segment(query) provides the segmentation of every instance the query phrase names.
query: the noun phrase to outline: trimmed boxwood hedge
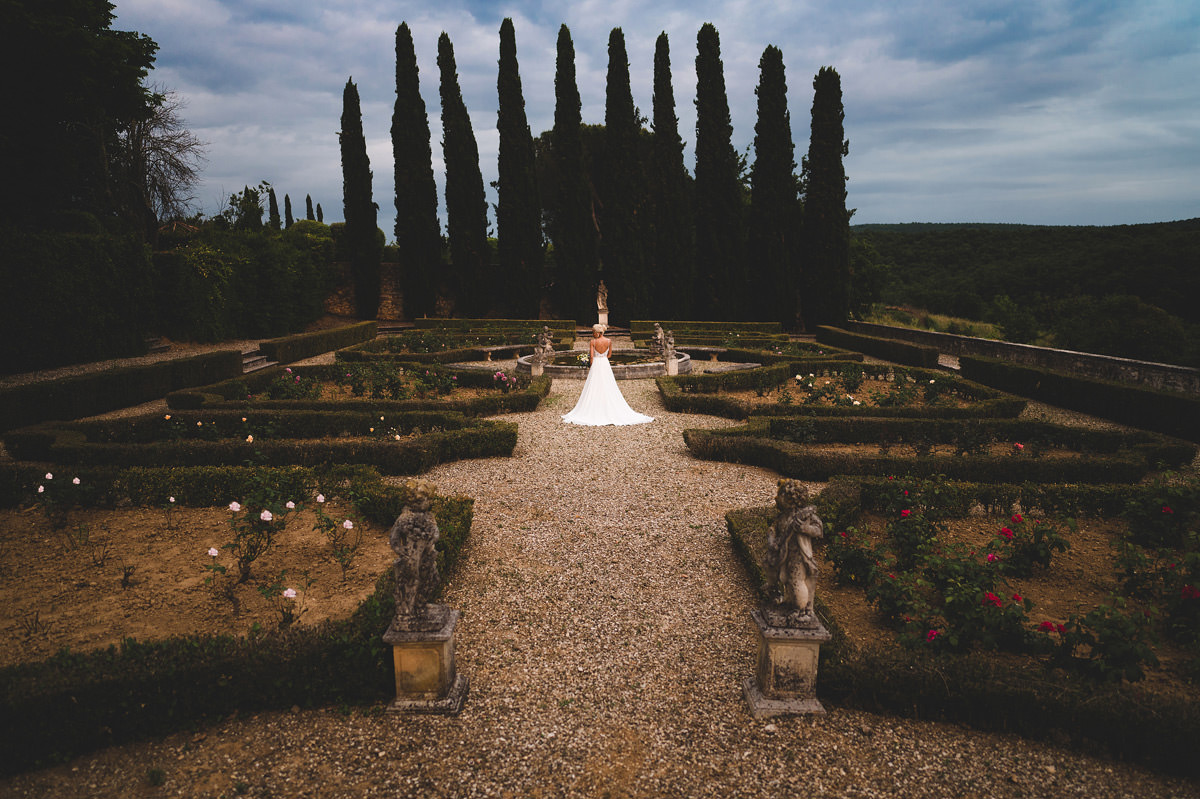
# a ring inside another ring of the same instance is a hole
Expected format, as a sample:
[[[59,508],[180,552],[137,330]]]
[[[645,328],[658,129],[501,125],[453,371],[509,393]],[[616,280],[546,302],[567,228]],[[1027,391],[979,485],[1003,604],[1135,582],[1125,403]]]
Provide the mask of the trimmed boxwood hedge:
[[[339,351],[335,357],[338,362],[407,362],[411,364],[444,364],[520,357],[533,354],[535,348],[532,344],[522,343],[489,347],[475,346],[429,352],[411,352],[392,343],[393,337],[386,337]],[[570,351],[573,343],[554,343],[555,351]]]
[[[540,332],[544,326],[555,332],[569,332],[573,337],[578,325],[574,320],[505,319],[465,318],[421,318],[413,320],[414,328],[421,329],[443,330],[460,334],[467,331],[502,330],[527,330],[533,332]]]
[[[1139,453],[1124,451],[1116,455],[1063,459],[1016,458],[1007,456],[941,456],[910,457],[890,455],[816,452],[810,447],[768,437],[765,426],[759,424],[721,430],[688,429],[683,433],[686,444],[696,457],[767,467],[789,478],[823,481],[837,475],[911,475],[921,477],[940,475],[962,480],[982,482],[1022,482],[1026,481],[1103,483],[1136,482],[1151,469]]]
[[[939,354],[937,349],[896,340],[854,333],[838,328],[826,326],[818,326],[816,335],[819,342],[860,352],[891,362],[926,368],[937,368]]]
[[[347,347],[375,338],[377,334],[377,323],[373,321],[366,321],[347,326],[292,335],[260,343],[260,349],[268,360],[280,363],[289,363]]]
[[[1200,704],[1122,684],[1101,684],[1076,675],[1035,666],[1012,665],[983,653],[930,655],[897,647],[857,646],[846,636],[818,592],[816,608],[834,637],[821,648],[817,682],[818,695],[824,702],[876,712],[965,724],[981,730],[1012,732],[1037,740],[1069,738],[1074,745],[1104,749],[1112,756],[1132,760],[1163,771],[1194,778],[1200,775],[1200,761],[1194,757],[1194,742],[1200,734]],[[762,597],[767,590],[763,558],[767,528],[774,516],[774,508],[750,508],[728,512],[726,520],[733,547]]]
[[[1100,380],[987,358],[963,356],[959,360],[962,374],[972,380],[1054,405],[1087,413],[1142,428],[1200,442],[1200,397]]]
[[[493,372],[482,369],[454,369],[432,364],[396,361],[392,364],[395,368],[413,372],[424,371],[453,375],[460,387],[496,389],[493,395],[460,400],[451,398],[398,400],[362,398],[344,399],[335,401],[303,399],[245,399],[246,393],[261,392],[285,373],[318,381],[333,380],[345,374],[346,366],[338,364],[300,367],[271,367],[237,378],[191,390],[173,392],[166,397],[171,410],[236,410],[246,412],[253,409],[272,410],[308,410],[325,412],[345,410],[391,414],[414,411],[460,413],[470,416],[483,416],[534,411],[548,393],[553,381],[545,376],[534,379],[523,389],[506,393],[497,388]]]
[[[381,639],[394,614],[394,577],[389,570],[378,579],[375,590],[348,619],[241,637],[225,635],[197,635],[145,642],[127,639],[119,646],[79,654],[64,650],[45,661],[0,668],[0,709],[7,722],[0,726],[0,773],[9,774],[41,767],[102,747],[176,731],[238,713],[302,706],[383,702],[395,694],[391,647]],[[444,577],[452,573],[471,526],[473,500],[461,497],[438,497],[433,509],[441,534],[438,547]],[[351,481],[358,508],[374,522],[389,525],[405,504],[405,489],[385,486],[376,475],[359,470]]]
[[[984,386],[935,371],[911,369],[906,372],[920,380],[931,378],[952,383],[956,394],[973,401],[966,407],[923,406],[859,407],[805,405],[799,402],[789,405],[751,403],[720,395],[721,391],[745,390],[763,386],[773,388],[781,385],[794,375],[812,373],[818,376],[834,376],[847,366],[859,367],[869,374],[890,374],[892,367],[885,365],[864,365],[856,361],[792,359],[785,363],[734,372],[658,377],[657,382],[665,407],[674,412],[699,413],[739,419],[755,416],[770,416],[926,418],[1015,418],[1026,408],[1027,401]]]
[[[242,371],[242,354],[235,350],[224,350],[186,358],[167,360],[145,365],[116,368],[94,373],[34,383],[0,390],[0,431],[6,430],[52,419],[66,420],[96,415],[162,398],[172,391],[195,386],[201,386],[240,375]]]
[[[361,414],[309,414],[290,419],[289,414],[265,415],[263,425],[278,424],[276,431],[248,442],[234,420],[242,417],[228,413],[219,417],[215,414],[198,414],[196,420],[230,430],[214,440],[153,437],[161,429],[162,417],[152,416],[116,424],[50,423],[7,433],[4,441],[11,455],[20,460],[81,465],[146,466],[210,466],[240,463],[313,466],[346,463],[372,465],[389,474],[420,474],[441,463],[462,459],[511,455],[517,440],[517,424],[469,419],[455,413],[412,414],[381,422],[405,433],[421,428],[425,432],[396,441],[360,429],[372,420]],[[357,437],[328,437],[348,430]],[[300,438],[309,433],[326,437]]]

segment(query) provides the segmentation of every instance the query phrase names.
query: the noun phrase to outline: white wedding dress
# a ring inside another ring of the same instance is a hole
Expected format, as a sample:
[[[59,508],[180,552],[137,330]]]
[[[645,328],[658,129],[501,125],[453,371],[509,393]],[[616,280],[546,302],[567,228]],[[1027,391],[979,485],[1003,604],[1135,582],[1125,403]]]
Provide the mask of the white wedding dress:
[[[653,417],[636,412],[628,405],[619,389],[607,354],[595,353],[579,399],[571,412],[562,416],[563,422],[585,426],[630,425],[652,422]]]

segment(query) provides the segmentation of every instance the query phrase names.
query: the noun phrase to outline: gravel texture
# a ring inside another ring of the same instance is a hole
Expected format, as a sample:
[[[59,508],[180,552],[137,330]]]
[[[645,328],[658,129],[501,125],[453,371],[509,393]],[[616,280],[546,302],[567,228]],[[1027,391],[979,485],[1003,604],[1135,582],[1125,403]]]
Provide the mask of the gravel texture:
[[[582,381],[556,380],[548,398],[535,413],[498,417],[519,422],[519,441],[513,457],[442,464],[426,476],[443,491],[475,497],[475,523],[459,569],[443,600],[462,612],[457,639],[458,668],[471,679],[470,694],[459,717],[393,716],[371,709],[276,712],[234,719],[202,730],[105,750],[55,768],[0,781],[0,796],[507,797],[788,797],[792,796],[1163,797],[1200,796],[1199,785],[1045,744],[943,724],[906,720],[831,707],[828,716],[755,721],[741,696],[741,682],[753,671],[756,639],[748,621],[754,594],[729,544],[722,515],[731,508],[772,503],[776,476],[766,469],[691,459],[680,435],[686,427],[728,427],[733,421],[664,411],[653,380],[619,383],[633,409],[656,416],[651,424],[620,428],[585,428],[560,423],[582,390]]]

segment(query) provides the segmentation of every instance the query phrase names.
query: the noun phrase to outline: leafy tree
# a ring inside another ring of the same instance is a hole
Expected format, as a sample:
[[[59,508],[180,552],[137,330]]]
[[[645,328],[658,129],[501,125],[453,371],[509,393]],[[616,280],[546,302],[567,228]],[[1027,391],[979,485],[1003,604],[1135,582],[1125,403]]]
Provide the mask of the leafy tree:
[[[803,178],[806,188],[804,211],[804,271],[802,275],[801,298],[805,325],[811,330],[820,325],[843,323],[849,312],[849,213],[846,208],[846,177],[842,160],[849,153],[849,143],[844,137],[844,114],[839,73],[832,67],[822,67],[813,80],[814,92],[809,152],[804,161]]]
[[[444,31],[439,37],[437,62],[439,67],[443,130],[443,154],[446,172],[445,185],[447,229],[452,266],[461,310],[471,316],[482,315],[489,292],[485,284],[488,253],[486,203],[476,141],[466,107],[461,97],[452,43]]]
[[[437,192],[432,166],[431,137],[426,107],[419,90],[419,73],[411,31],[405,22],[396,30],[396,96],[391,131],[395,168],[396,242],[404,264],[403,291],[407,315],[412,318],[434,312],[436,286],[443,273],[441,229],[437,214]]]
[[[554,246],[556,295],[561,314],[569,318],[587,319],[596,311],[592,299],[599,279],[596,222],[594,213],[593,192],[585,170],[581,128],[581,102],[576,80],[575,53],[569,30],[564,23],[558,33],[555,85],[556,100],[554,125],[551,143],[556,168],[557,188],[548,212],[550,237]]]
[[[516,317],[535,318],[539,315],[544,248],[533,142],[527,120],[517,59],[514,27],[511,18],[505,18],[500,29],[500,49],[497,87],[499,102],[497,125],[499,139],[496,219],[497,223],[499,262],[508,296],[509,311]]]
[[[285,229],[290,229],[294,223],[291,201],[289,195],[285,193],[284,204],[284,225]]]
[[[268,187],[269,212],[268,213],[268,226],[274,230],[281,230],[281,222],[278,203],[273,187]]]
[[[82,211],[105,217],[126,219],[134,230],[146,230],[146,206],[135,193],[125,192],[115,182],[121,175],[113,159],[120,149],[119,136],[132,124],[151,119],[157,98],[143,83],[153,64],[157,44],[142,33],[111,30],[115,6],[104,0],[5,0],[0,28],[0,62],[7,77],[1,98],[10,120],[0,128],[0,170],[6,186],[0,201],[0,213],[7,221],[43,226],[62,211]],[[36,79],[28,77],[35,68]]]
[[[356,85],[348,78],[343,95],[343,110],[339,135],[343,176],[343,197],[345,226],[344,247],[348,256],[355,293],[356,316],[361,319],[375,319],[378,313],[380,298],[380,274],[381,244],[377,230],[377,206],[372,199],[372,177],[362,125],[360,100]]]
[[[758,100],[758,118],[755,130],[755,161],[751,170],[751,191],[749,251],[749,267],[754,270],[751,282],[753,294],[747,310],[758,319],[782,321],[787,327],[795,326],[798,310],[797,237],[795,222],[798,216],[798,185],[795,173],[794,148],[787,105],[785,73],[781,50],[768,45],[760,60],[760,81],[756,93]]]
[[[312,221],[316,221],[311,195],[306,195],[306,220]]]
[[[601,274],[610,293],[617,300],[616,307],[623,318],[641,318],[646,315],[654,288],[645,265],[645,243],[641,220],[644,216],[645,192],[642,161],[639,151],[639,132],[641,128],[631,94],[629,67],[624,35],[619,27],[610,32],[608,47],[609,57],[606,94],[604,165],[597,186],[600,191],[599,233]]]
[[[679,134],[673,90],[668,35],[663,31],[656,41],[654,69],[652,150],[648,172],[650,176],[650,213],[653,232],[652,250],[656,287],[652,293],[655,300],[649,311],[656,318],[693,319],[694,249],[694,224],[692,214],[691,180],[684,165],[682,140]]]
[[[268,185],[262,181],[257,187],[253,188],[246,185],[240,194],[236,193],[230,196],[227,207],[222,215],[226,226],[238,231],[253,232],[259,232],[263,229],[262,213],[262,197]]]
[[[697,277],[702,286],[697,311],[706,318],[719,319],[736,318],[745,313],[744,292],[744,241],[743,224],[744,208],[740,178],[740,159],[732,144],[732,127],[720,53],[719,35],[712,23],[705,23],[698,32],[696,65],[697,81],[696,111],[695,215],[696,231]]]

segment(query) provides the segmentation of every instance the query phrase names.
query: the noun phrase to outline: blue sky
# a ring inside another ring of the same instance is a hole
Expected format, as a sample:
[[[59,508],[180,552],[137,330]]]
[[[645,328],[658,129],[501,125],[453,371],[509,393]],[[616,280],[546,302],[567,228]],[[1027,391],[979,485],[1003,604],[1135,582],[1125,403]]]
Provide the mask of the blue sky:
[[[425,4],[400,0],[117,0],[114,28],[144,32],[161,45],[152,81],[180,95],[186,125],[208,146],[197,209],[215,215],[232,192],[267,179],[302,217],[306,193],[323,206],[326,222],[342,219],[338,134],[343,84],[351,75],[359,89],[381,227],[393,239],[394,202],[390,124],[394,101],[395,29],[404,20],[413,31],[441,196],[441,130],[435,43],[444,30],[454,44],[463,96],[472,118],[485,184],[495,179],[498,31],[504,16],[514,20],[527,113],[534,136],[553,126],[555,39],[563,22],[572,30],[584,122],[603,123],[608,32],[620,26],[626,36],[634,100],[644,115],[650,116],[654,43],[661,30],[669,34],[677,111],[689,170],[693,156],[696,33],[705,21],[718,27],[737,150],[753,143],[759,58],[768,44],[783,50],[797,160],[807,148],[814,74],[828,64],[841,74],[850,154],[845,160],[854,223],[933,222],[996,222],[1066,225],[1130,224],[1200,217],[1200,5],[1191,0],[909,0],[905,2],[788,0],[708,2],[704,0],[581,0],[577,2],[453,0]]]

